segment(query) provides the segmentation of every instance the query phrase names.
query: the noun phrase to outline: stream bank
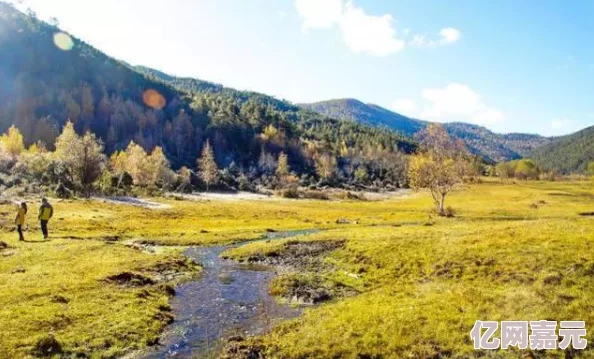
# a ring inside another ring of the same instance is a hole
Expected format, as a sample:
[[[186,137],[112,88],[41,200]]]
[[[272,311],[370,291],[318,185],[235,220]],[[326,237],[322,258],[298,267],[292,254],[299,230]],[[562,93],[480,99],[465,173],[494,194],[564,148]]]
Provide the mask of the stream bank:
[[[231,338],[257,335],[265,332],[278,322],[297,317],[302,312],[299,307],[279,303],[269,293],[269,284],[276,275],[274,267],[269,265],[239,263],[219,257],[221,253],[227,250],[254,241],[246,241],[234,245],[205,247],[191,247],[184,252],[185,256],[203,265],[202,275],[196,280],[184,283],[176,288],[176,294],[171,301],[172,313],[175,319],[164,335],[159,346],[140,356],[142,358],[217,358],[225,341]],[[268,234],[264,240],[273,240],[289,238],[314,233],[318,230],[304,230],[300,231],[274,232]]]

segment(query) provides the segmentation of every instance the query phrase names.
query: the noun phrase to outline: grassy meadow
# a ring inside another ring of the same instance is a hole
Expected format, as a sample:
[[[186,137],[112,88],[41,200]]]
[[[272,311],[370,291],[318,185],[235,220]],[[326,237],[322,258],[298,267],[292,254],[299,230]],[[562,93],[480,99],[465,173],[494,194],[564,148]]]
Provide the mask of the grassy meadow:
[[[514,351],[474,352],[469,334],[475,320],[585,320],[588,328],[594,320],[594,217],[579,214],[594,212],[594,199],[591,182],[523,182],[504,184],[493,182],[469,186],[452,194],[446,202],[457,211],[453,219],[432,216],[432,203],[427,192],[380,202],[295,200],[203,201],[153,199],[170,207],[159,210],[81,200],[52,200],[56,213],[50,224],[51,240],[43,243],[35,220],[37,203],[31,202],[25,243],[19,243],[11,225],[15,211],[14,205],[3,205],[0,210],[6,222],[0,237],[9,247],[0,251],[0,358],[38,356],[44,349],[61,347],[62,356],[118,357],[156,342],[172,315],[168,303],[174,283],[199,273],[200,268],[181,259],[182,246],[233,242],[260,237],[268,231],[320,228],[326,231],[294,239],[251,243],[224,254],[239,259],[281,252],[288,241],[341,241],[345,245],[323,257],[323,271],[311,274],[325,282],[350,289],[351,294],[308,309],[301,318],[281,324],[270,333],[252,342],[272,358],[351,358],[521,357],[526,354]],[[155,252],[146,250],[130,242],[166,245]],[[533,357],[564,357],[565,352],[529,353]],[[293,276],[308,274],[284,272],[276,283]],[[581,355],[593,356],[588,350]]]

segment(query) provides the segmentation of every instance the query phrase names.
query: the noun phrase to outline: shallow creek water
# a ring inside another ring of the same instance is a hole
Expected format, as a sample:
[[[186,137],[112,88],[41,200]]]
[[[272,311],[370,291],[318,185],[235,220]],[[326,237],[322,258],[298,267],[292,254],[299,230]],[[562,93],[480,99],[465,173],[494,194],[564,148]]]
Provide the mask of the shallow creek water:
[[[243,245],[250,242],[245,242],[233,245],[206,247],[191,247],[183,254],[203,265],[203,272],[197,280],[185,283],[176,288],[176,294],[171,303],[175,319],[162,338],[160,345],[147,354],[140,356],[144,358],[216,358],[225,339],[237,335],[256,335],[264,332],[280,321],[296,317],[301,313],[299,308],[280,304],[268,294],[268,285],[275,274],[274,267],[256,265],[242,264],[229,260],[222,259],[218,256],[227,249]],[[282,239],[317,232],[314,230],[269,233],[264,240]]]

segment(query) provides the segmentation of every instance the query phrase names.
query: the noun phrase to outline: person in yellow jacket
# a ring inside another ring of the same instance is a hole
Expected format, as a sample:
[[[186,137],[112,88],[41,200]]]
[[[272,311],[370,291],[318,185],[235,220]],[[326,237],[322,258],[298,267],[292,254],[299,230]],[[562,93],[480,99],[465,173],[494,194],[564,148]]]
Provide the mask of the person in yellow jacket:
[[[17,228],[17,231],[19,235],[19,241],[25,241],[22,229],[25,224],[25,220],[27,211],[27,206],[25,202],[22,202],[19,207],[15,220],[15,224]]]
[[[38,218],[40,220],[41,228],[43,235],[44,239],[48,239],[48,230],[47,225],[50,219],[52,218],[53,214],[53,208],[49,203],[46,198],[42,198],[42,203],[39,209],[39,213]]]

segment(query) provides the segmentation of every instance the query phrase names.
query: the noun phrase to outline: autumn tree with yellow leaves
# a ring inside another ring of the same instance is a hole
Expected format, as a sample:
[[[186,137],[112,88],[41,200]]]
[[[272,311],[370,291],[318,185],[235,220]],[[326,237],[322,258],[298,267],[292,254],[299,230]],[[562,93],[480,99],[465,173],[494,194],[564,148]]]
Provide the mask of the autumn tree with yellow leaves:
[[[465,177],[468,173],[470,165],[469,154],[461,141],[457,141],[451,138],[443,127],[437,124],[431,124],[419,133],[418,137],[420,144],[420,148],[419,152],[411,157],[409,165],[409,177],[411,187],[415,189],[428,189],[432,196],[437,209],[438,214],[442,216],[446,215],[445,206],[445,198],[454,188],[463,182]]]
[[[208,191],[211,184],[213,184],[216,180],[218,172],[218,168],[215,159],[214,152],[211,146],[209,141],[206,142],[202,150],[201,157],[197,160],[200,178],[203,180],[206,185],[206,190]]]
[[[19,156],[24,149],[23,135],[21,133],[19,129],[12,125],[4,135],[0,136],[0,148],[2,152],[13,158]]]

